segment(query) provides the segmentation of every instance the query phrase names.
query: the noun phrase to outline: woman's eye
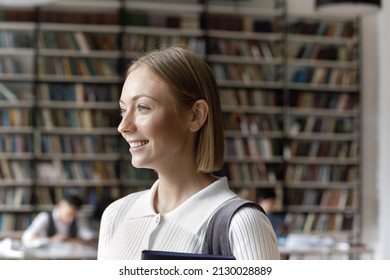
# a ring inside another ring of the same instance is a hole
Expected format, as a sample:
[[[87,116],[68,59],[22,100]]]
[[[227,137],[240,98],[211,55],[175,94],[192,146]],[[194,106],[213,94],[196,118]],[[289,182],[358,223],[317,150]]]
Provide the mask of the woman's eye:
[[[120,115],[123,117],[126,112],[126,110],[124,109],[120,109]]]
[[[139,104],[138,103],[137,108],[139,111],[143,111],[148,109],[149,108],[141,104]]]

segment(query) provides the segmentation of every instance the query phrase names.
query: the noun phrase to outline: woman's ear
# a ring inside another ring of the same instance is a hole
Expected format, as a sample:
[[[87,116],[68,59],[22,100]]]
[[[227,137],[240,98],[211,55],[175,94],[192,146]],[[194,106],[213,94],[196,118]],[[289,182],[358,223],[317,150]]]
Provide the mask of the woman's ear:
[[[195,132],[197,131],[203,126],[207,119],[209,109],[208,105],[206,101],[202,99],[196,101],[193,105],[191,110],[192,116],[189,127],[190,131]]]

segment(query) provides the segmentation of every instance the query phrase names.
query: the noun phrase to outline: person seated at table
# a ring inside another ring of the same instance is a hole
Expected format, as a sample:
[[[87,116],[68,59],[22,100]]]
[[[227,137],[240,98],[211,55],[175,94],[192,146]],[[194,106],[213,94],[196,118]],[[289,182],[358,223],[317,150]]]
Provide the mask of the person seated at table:
[[[70,195],[62,198],[52,211],[44,212],[40,212],[24,232],[21,239],[22,243],[25,247],[41,247],[52,243],[65,242],[70,242],[74,244],[89,245],[96,245],[97,238],[94,230],[89,225],[86,219],[81,218],[78,214],[83,203],[81,198],[75,195]]]

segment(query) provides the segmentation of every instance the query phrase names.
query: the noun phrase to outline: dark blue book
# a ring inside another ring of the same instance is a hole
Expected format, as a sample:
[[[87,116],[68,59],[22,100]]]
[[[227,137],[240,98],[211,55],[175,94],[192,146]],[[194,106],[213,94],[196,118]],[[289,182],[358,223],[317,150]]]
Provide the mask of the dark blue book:
[[[141,260],[236,260],[234,256],[213,255],[205,254],[188,253],[178,252],[163,251],[153,250],[143,250],[141,254]]]

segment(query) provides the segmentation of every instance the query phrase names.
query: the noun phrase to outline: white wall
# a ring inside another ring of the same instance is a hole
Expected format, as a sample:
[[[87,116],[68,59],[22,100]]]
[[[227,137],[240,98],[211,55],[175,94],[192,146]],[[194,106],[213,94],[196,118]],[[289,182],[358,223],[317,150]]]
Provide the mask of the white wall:
[[[361,47],[362,45],[362,75],[362,127],[363,132],[362,141],[362,156],[361,161],[363,174],[362,175],[362,236],[362,242],[374,250],[374,258],[379,258],[377,250],[379,246],[378,240],[379,230],[379,223],[378,219],[379,211],[378,178],[377,174],[378,166],[378,155],[380,148],[378,144],[379,138],[378,129],[378,102],[379,98],[378,85],[378,63],[379,59],[378,48],[378,15],[369,15],[361,18],[362,22]]]
[[[379,45],[379,78],[378,119],[379,143],[378,142],[379,158],[379,163],[377,175],[378,177],[379,203],[379,240],[377,250],[378,254],[378,258],[390,260],[390,123],[390,73],[390,2],[382,0],[382,10],[378,17],[379,27],[378,37]]]

